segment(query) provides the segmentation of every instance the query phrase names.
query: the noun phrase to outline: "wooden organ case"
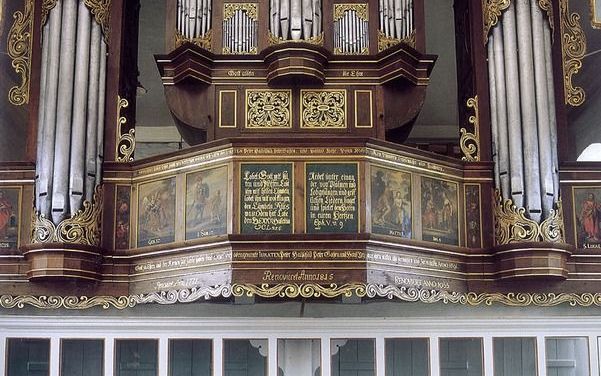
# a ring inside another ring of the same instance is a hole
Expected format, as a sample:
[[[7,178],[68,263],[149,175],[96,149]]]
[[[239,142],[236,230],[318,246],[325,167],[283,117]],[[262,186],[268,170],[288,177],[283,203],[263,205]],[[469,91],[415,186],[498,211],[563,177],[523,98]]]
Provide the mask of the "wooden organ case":
[[[169,106],[186,141],[192,144],[233,136],[299,134],[333,137],[350,135],[402,141],[406,137],[423,103],[430,73],[436,56],[424,55],[423,2],[419,0],[371,1],[292,0],[243,2],[225,1],[169,1],[169,19],[174,22],[169,39],[173,52],[156,58]]]

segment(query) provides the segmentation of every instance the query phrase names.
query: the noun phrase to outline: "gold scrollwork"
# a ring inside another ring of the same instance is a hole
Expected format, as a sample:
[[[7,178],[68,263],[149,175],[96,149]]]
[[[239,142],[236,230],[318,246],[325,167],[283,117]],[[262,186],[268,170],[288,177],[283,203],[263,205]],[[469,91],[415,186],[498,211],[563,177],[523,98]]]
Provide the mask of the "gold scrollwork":
[[[133,161],[133,154],[135,150],[135,129],[131,129],[126,133],[123,132],[123,126],[127,123],[127,118],[121,115],[122,109],[129,106],[127,99],[118,96],[117,109],[117,117],[116,140],[116,146],[115,157],[117,162],[129,162]]]
[[[59,0],[43,0],[41,8],[41,11],[42,25],[45,25],[47,21],[49,12],[55,7],[58,1]]]
[[[269,31],[268,34],[268,45],[274,45],[291,42],[296,43],[306,43],[315,45],[319,46],[323,46],[324,42],[324,34],[323,32],[316,36],[311,37],[306,39],[294,40],[286,40],[281,37],[275,35]]]
[[[234,51],[232,50],[228,47],[223,47],[222,50],[222,54],[227,55],[237,55],[248,54],[250,55],[257,54],[257,50],[258,51],[256,46],[252,47],[246,51]]]
[[[61,221],[57,226],[42,214],[34,210],[33,217],[32,243],[63,243],[78,244],[96,246],[100,246],[101,230],[102,202],[102,190],[101,186],[97,186],[93,196],[93,203],[87,200],[83,202],[83,209],[79,210],[69,218]]]
[[[556,202],[556,209],[550,211],[549,216],[540,224],[533,220],[526,217],[525,213],[527,209],[516,207],[511,199],[503,199],[498,189],[495,193],[494,215],[495,219],[495,237],[497,245],[501,245],[519,242],[544,242],[561,243],[565,242],[564,234],[563,211],[561,201]]]
[[[539,6],[542,10],[546,12],[548,19],[549,25],[552,31],[554,28],[554,18],[552,2],[551,0],[537,0]]]
[[[389,37],[384,34],[381,30],[378,30],[378,51],[381,52],[398,44],[405,44],[414,48],[415,48],[416,44],[415,37],[416,33],[415,28],[409,36],[402,39],[398,39],[393,37]]]
[[[468,132],[466,128],[461,128],[460,131],[461,135],[460,142],[460,147],[464,155],[461,160],[472,162],[475,161],[480,161],[479,120],[478,97],[477,95],[467,100],[467,108],[474,108],[474,115],[470,116],[468,121],[475,128],[473,133]]]
[[[322,90],[318,91],[310,90],[301,90],[301,128],[346,128],[346,90]]]
[[[482,0],[483,22],[483,32],[484,44],[486,44],[488,40],[488,36],[490,31],[499,21],[499,19],[503,12],[508,9],[511,3],[511,0]]]
[[[573,80],[573,76],[579,72],[582,67],[582,60],[586,52],[586,36],[580,24],[580,15],[577,13],[570,13],[569,8],[569,0],[560,0],[560,25],[562,37],[562,51],[563,65],[564,83],[565,103],[575,107],[582,105],[585,100],[585,93],[583,87],[574,87]]]
[[[246,90],[246,128],[287,128],[291,127],[291,90],[286,90],[256,89],[258,90]]]
[[[406,302],[419,302],[429,304],[439,303],[464,305],[469,307],[486,306],[497,304],[514,307],[554,307],[564,304],[583,307],[601,306],[601,293],[492,293],[456,292],[392,285],[356,283],[322,285],[310,283],[306,284],[279,284],[275,285],[233,284],[196,287],[188,289],[162,291],[124,296],[40,296],[26,295],[20,296],[4,295],[0,296],[0,307],[7,309],[29,306],[41,309],[60,309],[81,310],[99,307],[103,309],[112,308],[122,310],[144,304],[159,304],[164,305],[182,303],[191,303],[218,297],[258,296],[264,298],[331,298],[356,296],[362,298],[384,298]]]
[[[111,0],[84,0],[84,4],[89,8],[97,23],[101,26],[103,33],[105,41],[108,45],[108,38],[110,30],[110,16]]]
[[[233,17],[237,11],[245,12],[248,17],[254,21],[258,21],[257,3],[225,3],[224,6],[223,21],[227,20]]]
[[[17,11],[13,14],[14,22],[9,31],[8,38],[8,54],[12,61],[12,66],[20,77],[20,84],[9,89],[8,97],[11,104],[18,106],[24,105],[29,103],[30,80],[31,72],[32,34],[34,6],[34,0],[25,0],[25,8],[23,12]]]
[[[202,48],[208,50],[212,49],[211,48],[212,34],[212,30],[208,30],[203,36],[196,38],[191,39],[186,37],[178,31],[176,31],[175,42],[176,48],[182,45],[187,42],[189,42]]]
[[[343,4],[334,4],[334,21],[338,21],[343,17],[346,12],[350,11],[354,11],[361,20],[367,21],[369,20],[368,5],[367,3],[345,3]]]

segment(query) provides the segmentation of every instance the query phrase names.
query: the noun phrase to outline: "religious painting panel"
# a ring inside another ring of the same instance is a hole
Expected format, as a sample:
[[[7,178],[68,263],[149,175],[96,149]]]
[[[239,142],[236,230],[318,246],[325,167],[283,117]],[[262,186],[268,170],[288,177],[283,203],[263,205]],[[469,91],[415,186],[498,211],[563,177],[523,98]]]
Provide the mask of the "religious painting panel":
[[[597,248],[601,249],[601,186],[595,187],[573,187],[574,222],[576,239],[578,248]]]
[[[457,183],[425,177],[421,177],[421,204],[422,238],[423,240],[452,245],[459,245],[458,224],[458,185]]]
[[[228,231],[226,223],[227,217],[228,177],[228,170],[227,165],[215,168],[201,171],[187,175],[186,180],[186,240],[196,239],[204,237],[224,234]]]
[[[129,249],[130,229],[130,222],[131,190],[131,186],[117,185],[116,190],[115,213],[115,249]]]
[[[293,229],[293,163],[242,163],[240,167],[240,233],[247,234],[286,233],[292,233]]]
[[[171,178],[140,185],[138,195],[138,246],[141,247],[150,245],[163,244],[175,241],[175,210],[176,188],[175,178]]]
[[[18,248],[19,236],[19,224],[20,202],[21,189],[19,188],[0,187],[0,250],[15,250]]]
[[[411,190],[411,174],[386,168],[380,167],[372,166],[371,171],[371,224],[373,233],[394,236],[404,238],[411,238],[412,234],[412,213]]]
[[[306,189],[305,195],[306,215],[306,233],[353,233],[359,231],[359,215],[358,204],[359,200],[358,183],[358,163],[307,163],[305,167]]]

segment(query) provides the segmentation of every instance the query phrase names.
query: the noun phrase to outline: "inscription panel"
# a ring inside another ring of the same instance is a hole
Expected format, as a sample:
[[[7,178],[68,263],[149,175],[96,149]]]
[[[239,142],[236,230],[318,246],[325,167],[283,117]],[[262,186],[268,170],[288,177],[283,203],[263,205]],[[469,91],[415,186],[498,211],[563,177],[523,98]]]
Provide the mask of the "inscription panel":
[[[335,233],[358,232],[359,226],[359,217],[358,204],[359,200],[358,185],[358,165],[354,163],[307,163],[305,167],[306,189],[306,225],[307,233]]]
[[[293,228],[293,201],[292,197],[293,177],[293,163],[279,163],[274,164],[262,163],[258,164],[242,163],[240,167],[240,233],[247,234],[272,233],[291,233]]]

